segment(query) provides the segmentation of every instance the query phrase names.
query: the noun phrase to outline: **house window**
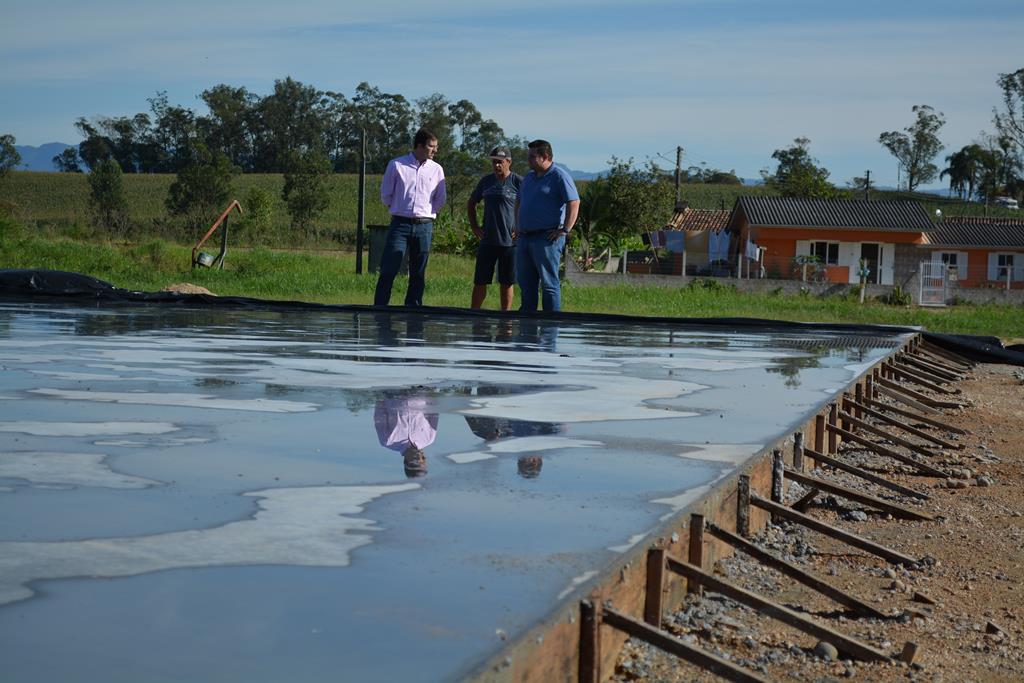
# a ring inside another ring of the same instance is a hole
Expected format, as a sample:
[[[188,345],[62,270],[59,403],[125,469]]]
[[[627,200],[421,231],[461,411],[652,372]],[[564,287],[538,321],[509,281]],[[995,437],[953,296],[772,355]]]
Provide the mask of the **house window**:
[[[954,252],[944,252],[940,254],[941,263],[946,266],[952,276],[959,278],[960,274],[959,270],[962,264],[958,263],[958,253]]]
[[[839,259],[839,242],[830,242],[818,241],[810,243],[810,255],[819,258],[821,263],[829,265],[838,265]]]
[[[1013,280],[1014,254],[997,254],[997,279],[1002,280],[1006,280],[1008,274]]]

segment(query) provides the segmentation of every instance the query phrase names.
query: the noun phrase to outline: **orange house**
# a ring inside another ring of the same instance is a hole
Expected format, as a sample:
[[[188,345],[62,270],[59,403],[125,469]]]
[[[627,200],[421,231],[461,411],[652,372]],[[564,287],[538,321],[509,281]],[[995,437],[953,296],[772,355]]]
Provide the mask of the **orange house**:
[[[1024,288],[1024,220],[975,217],[952,217],[941,221],[927,237],[922,260],[945,265],[951,280],[955,280],[960,287],[985,287],[1019,289]]]
[[[887,285],[900,284],[912,277],[921,258],[918,248],[935,227],[926,212],[916,201],[893,201],[836,200],[750,196],[737,199],[728,227],[735,240],[732,252],[733,260],[742,261],[761,250],[760,272],[765,278],[800,279],[855,284],[860,282],[861,263],[867,267],[866,283]]]

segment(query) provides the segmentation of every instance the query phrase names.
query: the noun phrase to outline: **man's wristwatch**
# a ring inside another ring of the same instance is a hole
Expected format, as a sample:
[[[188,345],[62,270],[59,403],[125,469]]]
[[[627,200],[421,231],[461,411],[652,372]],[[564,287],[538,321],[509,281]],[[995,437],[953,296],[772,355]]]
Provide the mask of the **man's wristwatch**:
[[[567,235],[569,234],[570,230],[566,225],[561,225],[560,227],[559,225],[559,230],[562,234]]]

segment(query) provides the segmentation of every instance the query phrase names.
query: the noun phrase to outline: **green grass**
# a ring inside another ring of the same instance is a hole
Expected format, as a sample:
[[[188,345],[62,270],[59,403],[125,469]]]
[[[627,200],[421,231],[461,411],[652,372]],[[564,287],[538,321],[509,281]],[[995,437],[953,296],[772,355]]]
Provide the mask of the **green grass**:
[[[326,253],[230,249],[225,271],[189,268],[191,249],[155,239],[140,245],[116,245],[37,237],[11,220],[0,221],[0,267],[54,269],[86,273],[130,290],[155,291],[173,283],[188,282],[206,287],[218,294],[342,304],[372,304],[375,275],[355,275],[355,254],[341,251]],[[727,286],[666,288],[623,285],[603,287],[577,287],[563,286],[563,308],[568,311],[675,317],[749,317],[798,321],[914,325],[940,332],[994,335],[1005,338],[1019,338],[1024,327],[1024,306],[962,305],[941,309],[889,306],[872,300],[864,304],[846,298],[740,293]],[[466,308],[470,299],[473,268],[472,259],[446,254],[432,254],[428,270],[425,304]],[[406,278],[397,279],[392,302],[400,302],[405,294]],[[497,308],[497,288],[492,286],[485,307]]]
[[[77,174],[13,171],[0,182],[0,209],[41,235],[101,241],[108,234],[91,226],[87,175]],[[332,174],[329,179],[330,204],[318,223],[319,235],[313,237],[293,231],[281,195],[284,179],[280,174],[246,174],[235,176],[232,195],[243,203],[251,187],[263,187],[275,200],[267,243],[275,247],[351,247],[354,243],[358,214],[358,176],[350,174]],[[175,175],[125,174],[123,181],[132,227],[129,238],[136,243],[159,237],[187,243],[198,239],[203,231],[187,230],[182,220],[169,218],[163,204]],[[680,196],[693,207],[701,209],[732,209],[738,197],[775,194],[766,187],[695,184],[683,184]],[[940,207],[945,215],[984,215],[987,209],[983,205],[942,199],[921,193],[912,195],[874,192],[873,199],[905,198],[919,200],[930,213]],[[462,188],[442,213],[440,228],[451,225],[459,235],[466,234],[464,207],[470,181],[452,184]],[[379,199],[379,174],[366,177],[366,224],[386,224],[390,217]],[[1020,213],[999,208],[988,208],[988,216],[1019,217]],[[249,240],[244,231],[234,233],[234,244],[248,244]],[[666,206],[664,219],[670,218],[671,207]],[[587,182],[579,182],[581,191]]]

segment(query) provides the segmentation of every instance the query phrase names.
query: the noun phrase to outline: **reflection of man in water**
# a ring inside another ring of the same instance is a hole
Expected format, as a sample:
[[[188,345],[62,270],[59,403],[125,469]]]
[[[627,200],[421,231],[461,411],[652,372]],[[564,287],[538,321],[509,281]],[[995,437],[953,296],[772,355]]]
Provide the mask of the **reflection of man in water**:
[[[465,419],[471,431],[489,444],[505,438],[536,436],[558,434],[565,431],[565,425],[555,423],[526,421],[503,418],[496,418],[473,415],[464,415]],[[517,464],[518,473],[525,478],[536,478],[540,473],[543,463],[542,457],[538,455],[524,455],[519,458]],[[514,392],[508,387],[483,385],[476,388],[475,396],[484,396],[508,395]]]
[[[427,401],[422,396],[386,398],[377,402],[374,414],[374,421],[380,443],[383,447],[400,452],[403,456],[405,473],[410,478],[424,476],[427,470],[425,456],[423,449],[433,443],[436,437],[438,422],[438,413],[426,413]]]

